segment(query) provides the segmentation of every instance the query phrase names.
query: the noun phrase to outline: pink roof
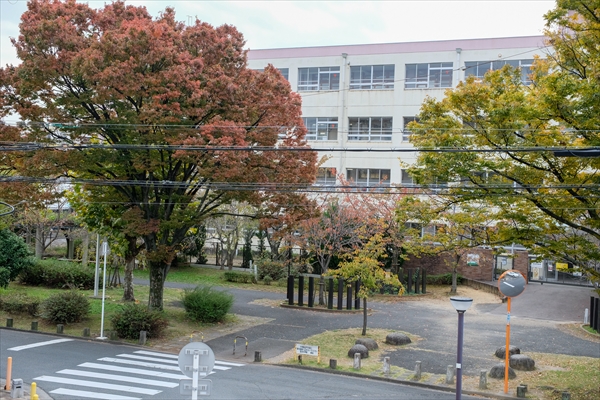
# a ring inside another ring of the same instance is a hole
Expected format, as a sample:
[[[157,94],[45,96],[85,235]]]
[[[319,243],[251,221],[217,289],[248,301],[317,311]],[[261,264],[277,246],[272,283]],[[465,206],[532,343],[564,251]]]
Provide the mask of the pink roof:
[[[343,53],[350,55],[361,55],[407,53],[421,52],[454,51],[457,47],[466,50],[479,50],[509,48],[540,48],[546,46],[546,36],[524,36],[523,37],[493,38],[415,42],[376,44],[348,45],[270,49],[249,50],[247,58],[251,60],[283,58],[339,56]]]

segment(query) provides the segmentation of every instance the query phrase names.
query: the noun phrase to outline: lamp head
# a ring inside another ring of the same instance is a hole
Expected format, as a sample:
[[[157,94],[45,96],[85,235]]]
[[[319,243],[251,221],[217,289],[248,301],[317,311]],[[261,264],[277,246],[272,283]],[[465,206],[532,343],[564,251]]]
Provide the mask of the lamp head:
[[[450,301],[454,308],[459,312],[464,312],[471,306],[473,302],[473,298],[463,297],[452,297],[451,296]]]

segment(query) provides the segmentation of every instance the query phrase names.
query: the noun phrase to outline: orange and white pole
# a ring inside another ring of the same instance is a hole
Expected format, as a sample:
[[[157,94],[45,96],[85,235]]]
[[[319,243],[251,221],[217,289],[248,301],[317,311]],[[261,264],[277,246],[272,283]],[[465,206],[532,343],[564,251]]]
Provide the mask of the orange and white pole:
[[[511,297],[507,297],[507,315],[506,336],[505,359],[504,383],[504,394],[508,393],[509,366],[510,354],[510,321],[511,301]]]
[[[10,391],[11,389],[12,369],[12,357],[8,357],[7,360],[6,379],[5,390]]]

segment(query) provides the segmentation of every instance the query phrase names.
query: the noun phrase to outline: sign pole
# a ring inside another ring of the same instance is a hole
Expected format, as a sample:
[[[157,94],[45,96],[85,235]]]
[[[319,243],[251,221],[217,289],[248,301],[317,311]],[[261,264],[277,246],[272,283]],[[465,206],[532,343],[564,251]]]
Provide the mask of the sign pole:
[[[508,393],[509,366],[510,354],[509,348],[510,344],[510,321],[511,301],[511,297],[507,297],[507,316],[506,335],[505,358],[504,384],[504,394]]]
[[[198,391],[199,369],[199,359],[200,357],[198,351],[194,351],[193,362],[193,373],[192,380],[193,378],[192,385],[192,400],[197,400],[198,398]]]
[[[103,242],[103,246],[102,248],[104,256],[103,277],[102,295],[101,318],[101,330],[100,337],[97,338],[99,339],[105,339],[107,338],[103,335],[104,321],[105,296],[106,278],[107,253],[107,248],[108,246],[106,241]]]

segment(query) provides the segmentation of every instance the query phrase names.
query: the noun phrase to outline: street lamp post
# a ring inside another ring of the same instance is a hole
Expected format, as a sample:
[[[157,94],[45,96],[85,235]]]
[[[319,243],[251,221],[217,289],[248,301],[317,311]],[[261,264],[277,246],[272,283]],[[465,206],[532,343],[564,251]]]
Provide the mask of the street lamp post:
[[[462,393],[462,364],[463,342],[464,320],[464,312],[473,304],[473,299],[465,297],[451,297],[450,299],[451,303],[458,313],[458,335],[457,352],[456,375],[456,400],[461,400]]]

